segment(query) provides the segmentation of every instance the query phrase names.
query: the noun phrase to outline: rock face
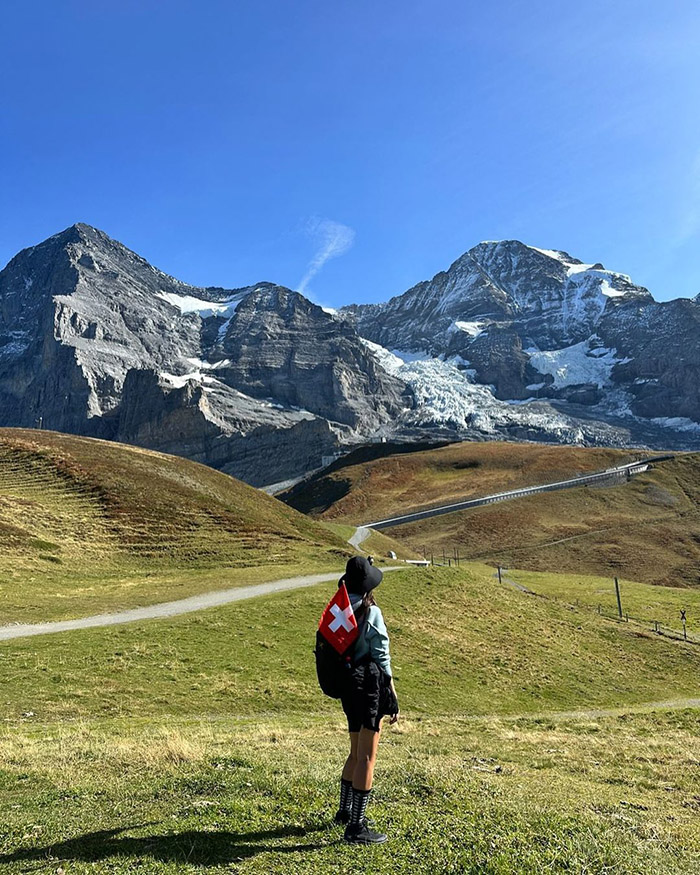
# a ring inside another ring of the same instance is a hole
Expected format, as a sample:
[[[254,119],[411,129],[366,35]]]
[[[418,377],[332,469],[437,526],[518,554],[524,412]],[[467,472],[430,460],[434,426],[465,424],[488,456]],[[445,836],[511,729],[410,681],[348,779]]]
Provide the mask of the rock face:
[[[459,258],[449,269],[383,304],[346,307],[342,312],[366,338],[405,357],[404,353],[451,362],[474,383],[491,388],[495,400],[551,399],[559,412],[589,410],[585,418],[600,417],[602,421],[624,421],[635,439],[665,444],[663,433],[650,437],[649,428],[665,429],[670,441],[696,446],[700,436],[700,297],[657,303],[648,291],[622,274],[607,270],[600,264],[585,264],[562,251],[537,249],[513,240],[479,244]],[[394,367],[396,375],[406,377],[406,368]]]
[[[195,288],[166,275],[104,233],[85,225],[77,225],[17,255],[0,274],[0,425],[31,426],[39,422],[46,428],[125,441],[184,455],[215,466],[257,484],[290,478],[320,464],[322,455],[333,453],[344,441],[365,439],[414,403],[404,383],[385,372],[351,326],[329,314],[296,293],[268,283],[241,289]]]
[[[297,477],[345,447],[375,439],[483,439],[500,437],[573,443],[700,448],[700,298],[659,303],[624,275],[581,262],[562,251],[542,250],[514,241],[478,244],[444,272],[383,304],[351,306],[336,314],[325,311],[294,291],[266,282],[238,289],[192,287],[166,275],[104,233],[86,225],[76,225],[18,254],[0,274],[0,426],[35,426],[113,439],[190,457],[261,486]]]

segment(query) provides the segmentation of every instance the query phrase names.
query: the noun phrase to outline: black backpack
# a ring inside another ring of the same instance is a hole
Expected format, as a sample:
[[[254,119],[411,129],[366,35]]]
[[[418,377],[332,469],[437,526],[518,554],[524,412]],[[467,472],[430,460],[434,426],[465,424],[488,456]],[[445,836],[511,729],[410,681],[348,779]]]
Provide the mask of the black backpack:
[[[333,646],[325,639],[319,629],[316,634],[316,646],[314,650],[318,680],[322,691],[328,696],[335,699],[340,699],[348,692],[351,682],[351,674],[354,667],[352,656],[357,642],[362,634],[366,617],[363,611],[362,619],[358,618],[359,633],[356,640],[343,654],[339,654]]]

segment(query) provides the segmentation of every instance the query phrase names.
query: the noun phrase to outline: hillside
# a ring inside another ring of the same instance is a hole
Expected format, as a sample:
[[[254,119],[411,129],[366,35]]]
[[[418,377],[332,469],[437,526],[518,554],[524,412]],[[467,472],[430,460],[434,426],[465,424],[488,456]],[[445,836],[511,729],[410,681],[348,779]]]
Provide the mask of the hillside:
[[[688,454],[660,464],[620,486],[587,487],[539,495],[446,515],[383,531],[414,549],[442,558],[443,549],[448,557],[458,548],[461,557],[485,560],[516,568],[600,575],[620,575],[629,579],[680,586],[700,583],[700,454]],[[383,458],[361,464],[342,466],[342,460],[331,472],[303,483],[283,496],[289,503],[325,519],[366,521],[511,488],[556,480],[630,461],[635,455],[616,450],[572,448],[530,444],[465,443],[417,453]]]
[[[318,691],[309,647],[318,615],[331,589],[329,585],[267,597],[178,619],[0,643],[4,674],[0,766],[4,789],[0,805],[0,863],[9,874],[51,861],[52,869],[124,873],[136,869],[169,875],[207,870],[267,873],[367,872],[368,861],[377,875],[443,872],[536,875],[541,872],[614,872],[620,875],[685,875],[696,870],[700,844],[697,820],[697,712],[690,697],[697,696],[698,649],[599,618],[591,609],[526,595],[493,580],[491,568],[475,565],[454,569],[412,569],[388,577],[377,594],[392,634],[393,661],[403,713],[399,725],[382,733],[371,816],[391,834],[391,851],[344,848],[331,820],[346,734],[338,706]]]
[[[462,442],[412,451],[410,445],[396,446],[396,452],[387,454],[382,446],[356,451],[340,459],[330,467],[278,496],[292,507],[320,518],[361,523],[518,487],[553,481],[618,465],[643,456],[642,452],[602,448],[563,447],[549,444],[519,443],[493,441],[488,443]]]
[[[573,610],[566,600],[528,596],[494,580],[491,567],[471,563],[459,569],[410,569],[387,576],[376,595],[392,634],[392,663],[403,692],[402,705],[409,716],[516,714],[552,710],[618,706],[697,694],[700,648],[684,646],[599,617],[587,606]],[[171,620],[142,622],[118,628],[90,630],[0,643],[7,679],[2,688],[8,716],[31,710],[41,720],[109,715],[154,716],[205,714],[253,716],[262,711],[280,716],[334,713],[337,705],[319,694],[310,645],[321,610],[335,588],[333,582],[298,591],[267,596]],[[32,674],[37,662],[61,676],[61,697],[52,685]],[[692,593],[693,610],[700,605],[700,595]],[[436,684],[436,678],[450,678],[450,683]]]
[[[537,495],[515,501],[501,503],[385,530],[415,548],[421,547],[441,558],[444,549],[449,557],[456,546],[461,556],[486,560],[512,568],[624,577],[630,580],[673,586],[700,586],[700,454],[688,454],[660,465],[622,485],[610,487],[587,487]]]
[[[180,458],[115,443],[36,430],[0,429],[0,612],[4,622],[32,619],[55,619],[179,598],[198,592],[341,566],[350,549],[335,533],[263,493],[211,468]]]

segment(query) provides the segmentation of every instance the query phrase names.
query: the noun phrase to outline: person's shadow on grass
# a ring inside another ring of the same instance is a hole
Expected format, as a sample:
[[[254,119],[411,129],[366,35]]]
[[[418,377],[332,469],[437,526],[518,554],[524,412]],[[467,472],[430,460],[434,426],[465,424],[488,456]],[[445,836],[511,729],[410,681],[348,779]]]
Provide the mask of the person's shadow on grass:
[[[224,831],[190,831],[133,837],[122,835],[127,831],[158,825],[149,823],[137,826],[127,826],[93,832],[41,847],[20,849],[14,852],[0,855],[0,865],[20,861],[45,860],[94,862],[110,858],[129,857],[135,859],[152,859],[164,862],[184,862],[202,866],[234,862],[268,851],[284,853],[317,850],[334,842],[308,842],[289,844],[269,844],[265,840],[303,836],[326,829],[326,824],[313,827],[287,827],[243,833]]]

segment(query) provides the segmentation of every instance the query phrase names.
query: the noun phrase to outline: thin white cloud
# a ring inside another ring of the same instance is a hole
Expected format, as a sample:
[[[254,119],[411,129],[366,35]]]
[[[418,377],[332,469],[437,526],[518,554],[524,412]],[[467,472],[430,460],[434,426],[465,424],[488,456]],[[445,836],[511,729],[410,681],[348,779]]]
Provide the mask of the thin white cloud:
[[[300,293],[305,293],[309,283],[319,272],[327,261],[344,254],[352,247],[355,237],[355,230],[334,220],[317,218],[310,221],[307,227],[307,233],[317,245],[317,250],[307,267],[304,275],[297,288]]]

